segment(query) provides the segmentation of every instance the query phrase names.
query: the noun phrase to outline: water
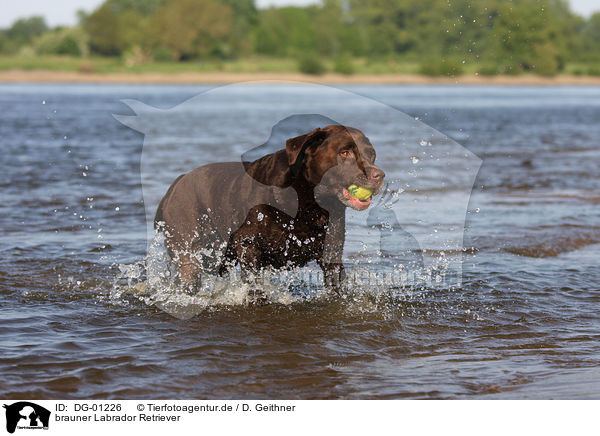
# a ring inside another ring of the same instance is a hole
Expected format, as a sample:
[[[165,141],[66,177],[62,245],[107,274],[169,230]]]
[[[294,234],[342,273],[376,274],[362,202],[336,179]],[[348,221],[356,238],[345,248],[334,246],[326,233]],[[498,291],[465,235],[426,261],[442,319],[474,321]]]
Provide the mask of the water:
[[[597,167],[600,151],[600,88],[591,87],[359,86],[346,89],[388,103],[451,137],[483,160],[468,204],[463,251],[453,255],[462,258],[463,285],[402,288],[377,281],[350,289],[347,298],[328,298],[309,285],[275,286],[276,303],[261,307],[245,307],[242,290],[234,284],[212,297],[202,294],[199,301],[179,300],[193,309],[186,320],[173,317],[156,305],[156,295],[136,295],[130,286],[144,280],[148,264],[142,164],[144,136],[113,119],[112,114],[131,114],[120,99],[135,99],[163,109],[173,107],[209,88],[194,86],[0,85],[0,158],[2,197],[0,204],[0,373],[0,395],[11,398],[363,398],[600,398],[600,330],[599,315],[600,183]],[[374,141],[381,166],[391,175],[410,160],[383,131]],[[264,121],[269,109],[256,102],[265,86],[247,87],[245,109],[254,126]],[[372,260],[373,251],[361,252],[358,230],[348,234],[347,262]],[[165,180],[181,167],[202,162],[203,157],[178,153],[165,164]],[[407,189],[401,197],[413,201],[426,196],[443,202],[453,191],[434,193]],[[417,234],[419,226],[408,212],[396,219],[407,234]],[[214,110],[215,133],[224,121],[226,107]],[[166,146],[187,141],[183,138],[163,136]],[[302,95],[302,90],[291,87],[286,92]]]

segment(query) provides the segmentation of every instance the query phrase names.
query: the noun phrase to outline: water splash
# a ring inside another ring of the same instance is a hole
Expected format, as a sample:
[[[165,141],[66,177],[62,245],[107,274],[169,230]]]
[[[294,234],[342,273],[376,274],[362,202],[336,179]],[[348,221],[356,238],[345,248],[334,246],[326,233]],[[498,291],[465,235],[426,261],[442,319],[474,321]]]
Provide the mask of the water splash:
[[[248,305],[254,290],[260,288],[269,303],[289,306],[293,304],[338,299],[347,311],[366,313],[377,312],[410,296],[414,290],[426,291],[434,284],[440,285],[441,278],[449,263],[445,253],[436,253],[438,260],[429,263],[434,267],[423,268],[422,264],[411,262],[402,262],[395,258],[373,255],[367,247],[365,253],[346,259],[346,273],[345,290],[341,296],[333,295],[323,287],[323,274],[320,268],[314,263],[302,268],[287,270],[264,270],[253,284],[243,281],[239,269],[234,269],[225,278],[204,273],[200,285],[192,291],[178,284],[176,273],[170,264],[169,258],[164,246],[164,235],[157,233],[145,257],[135,263],[118,265],[119,270],[111,287],[109,299],[116,304],[122,304],[132,297],[147,305],[155,307],[179,319],[189,319],[209,309]]]

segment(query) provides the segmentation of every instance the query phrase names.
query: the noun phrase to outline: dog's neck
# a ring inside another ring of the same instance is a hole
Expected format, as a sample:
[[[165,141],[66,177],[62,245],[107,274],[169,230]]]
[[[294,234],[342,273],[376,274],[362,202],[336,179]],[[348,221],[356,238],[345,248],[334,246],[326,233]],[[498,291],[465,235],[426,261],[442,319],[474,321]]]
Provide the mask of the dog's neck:
[[[292,171],[288,159],[285,149],[277,152],[267,155],[252,162],[244,162],[244,164],[247,174],[262,184],[284,188],[292,187],[297,192],[298,198],[298,216],[305,216],[319,214],[339,218],[345,217],[345,211],[346,207],[340,202],[336,198],[332,197],[329,205],[325,208],[321,206],[322,202],[315,199],[315,185],[306,179],[303,171]]]
[[[262,157],[252,162],[243,162],[247,174],[259,182],[266,185],[282,188],[286,188],[291,186],[294,180],[288,163],[288,159],[285,150],[281,150]]]
[[[303,173],[299,173],[294,179],[292,185],[298,196],[298,206],[297,217],[309,224],[318,227],[324,227],[332,220],[336,221],[345,220],[345,211],[346,207],[333,195],[323,198],[316,199],[315,194],[315,185],[306,180]]]

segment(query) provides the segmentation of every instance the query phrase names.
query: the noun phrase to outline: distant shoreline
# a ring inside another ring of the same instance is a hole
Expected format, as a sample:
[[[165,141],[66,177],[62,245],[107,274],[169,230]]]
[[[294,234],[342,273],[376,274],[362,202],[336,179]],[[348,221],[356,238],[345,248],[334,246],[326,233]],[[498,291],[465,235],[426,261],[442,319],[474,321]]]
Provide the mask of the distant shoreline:
[[[68,71],[31,70],[2,70],[0,74],[0,83],[82,83],[131,84],[220,84],[250,81],[263,81],[267,80],[284,81],[294,81],[327,84],[367,84],[371,85],[410,84],[452,84],[475,85],[529,85],[533,86],[542,85],[600,85],[600,77],[592,76],[560,75],[549,77],[525,74],[521,75],[507,75],[485,76],[472,74],[453,77],[432,77],[415,74],[363,74],[345,75],[329,73],[321,75],[310,75],[298,73],[265,72],[255,73],[227,72],[193,72],[171,73],[87,73]]]

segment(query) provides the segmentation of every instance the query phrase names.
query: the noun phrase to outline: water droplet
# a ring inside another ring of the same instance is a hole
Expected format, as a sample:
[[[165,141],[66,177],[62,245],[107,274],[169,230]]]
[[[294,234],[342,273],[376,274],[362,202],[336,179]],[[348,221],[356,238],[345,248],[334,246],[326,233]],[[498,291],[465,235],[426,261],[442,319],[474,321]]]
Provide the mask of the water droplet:
[[[419,158],[415,156],[411,156],[411,160],[413,164],[417,164],[419,162]]]

